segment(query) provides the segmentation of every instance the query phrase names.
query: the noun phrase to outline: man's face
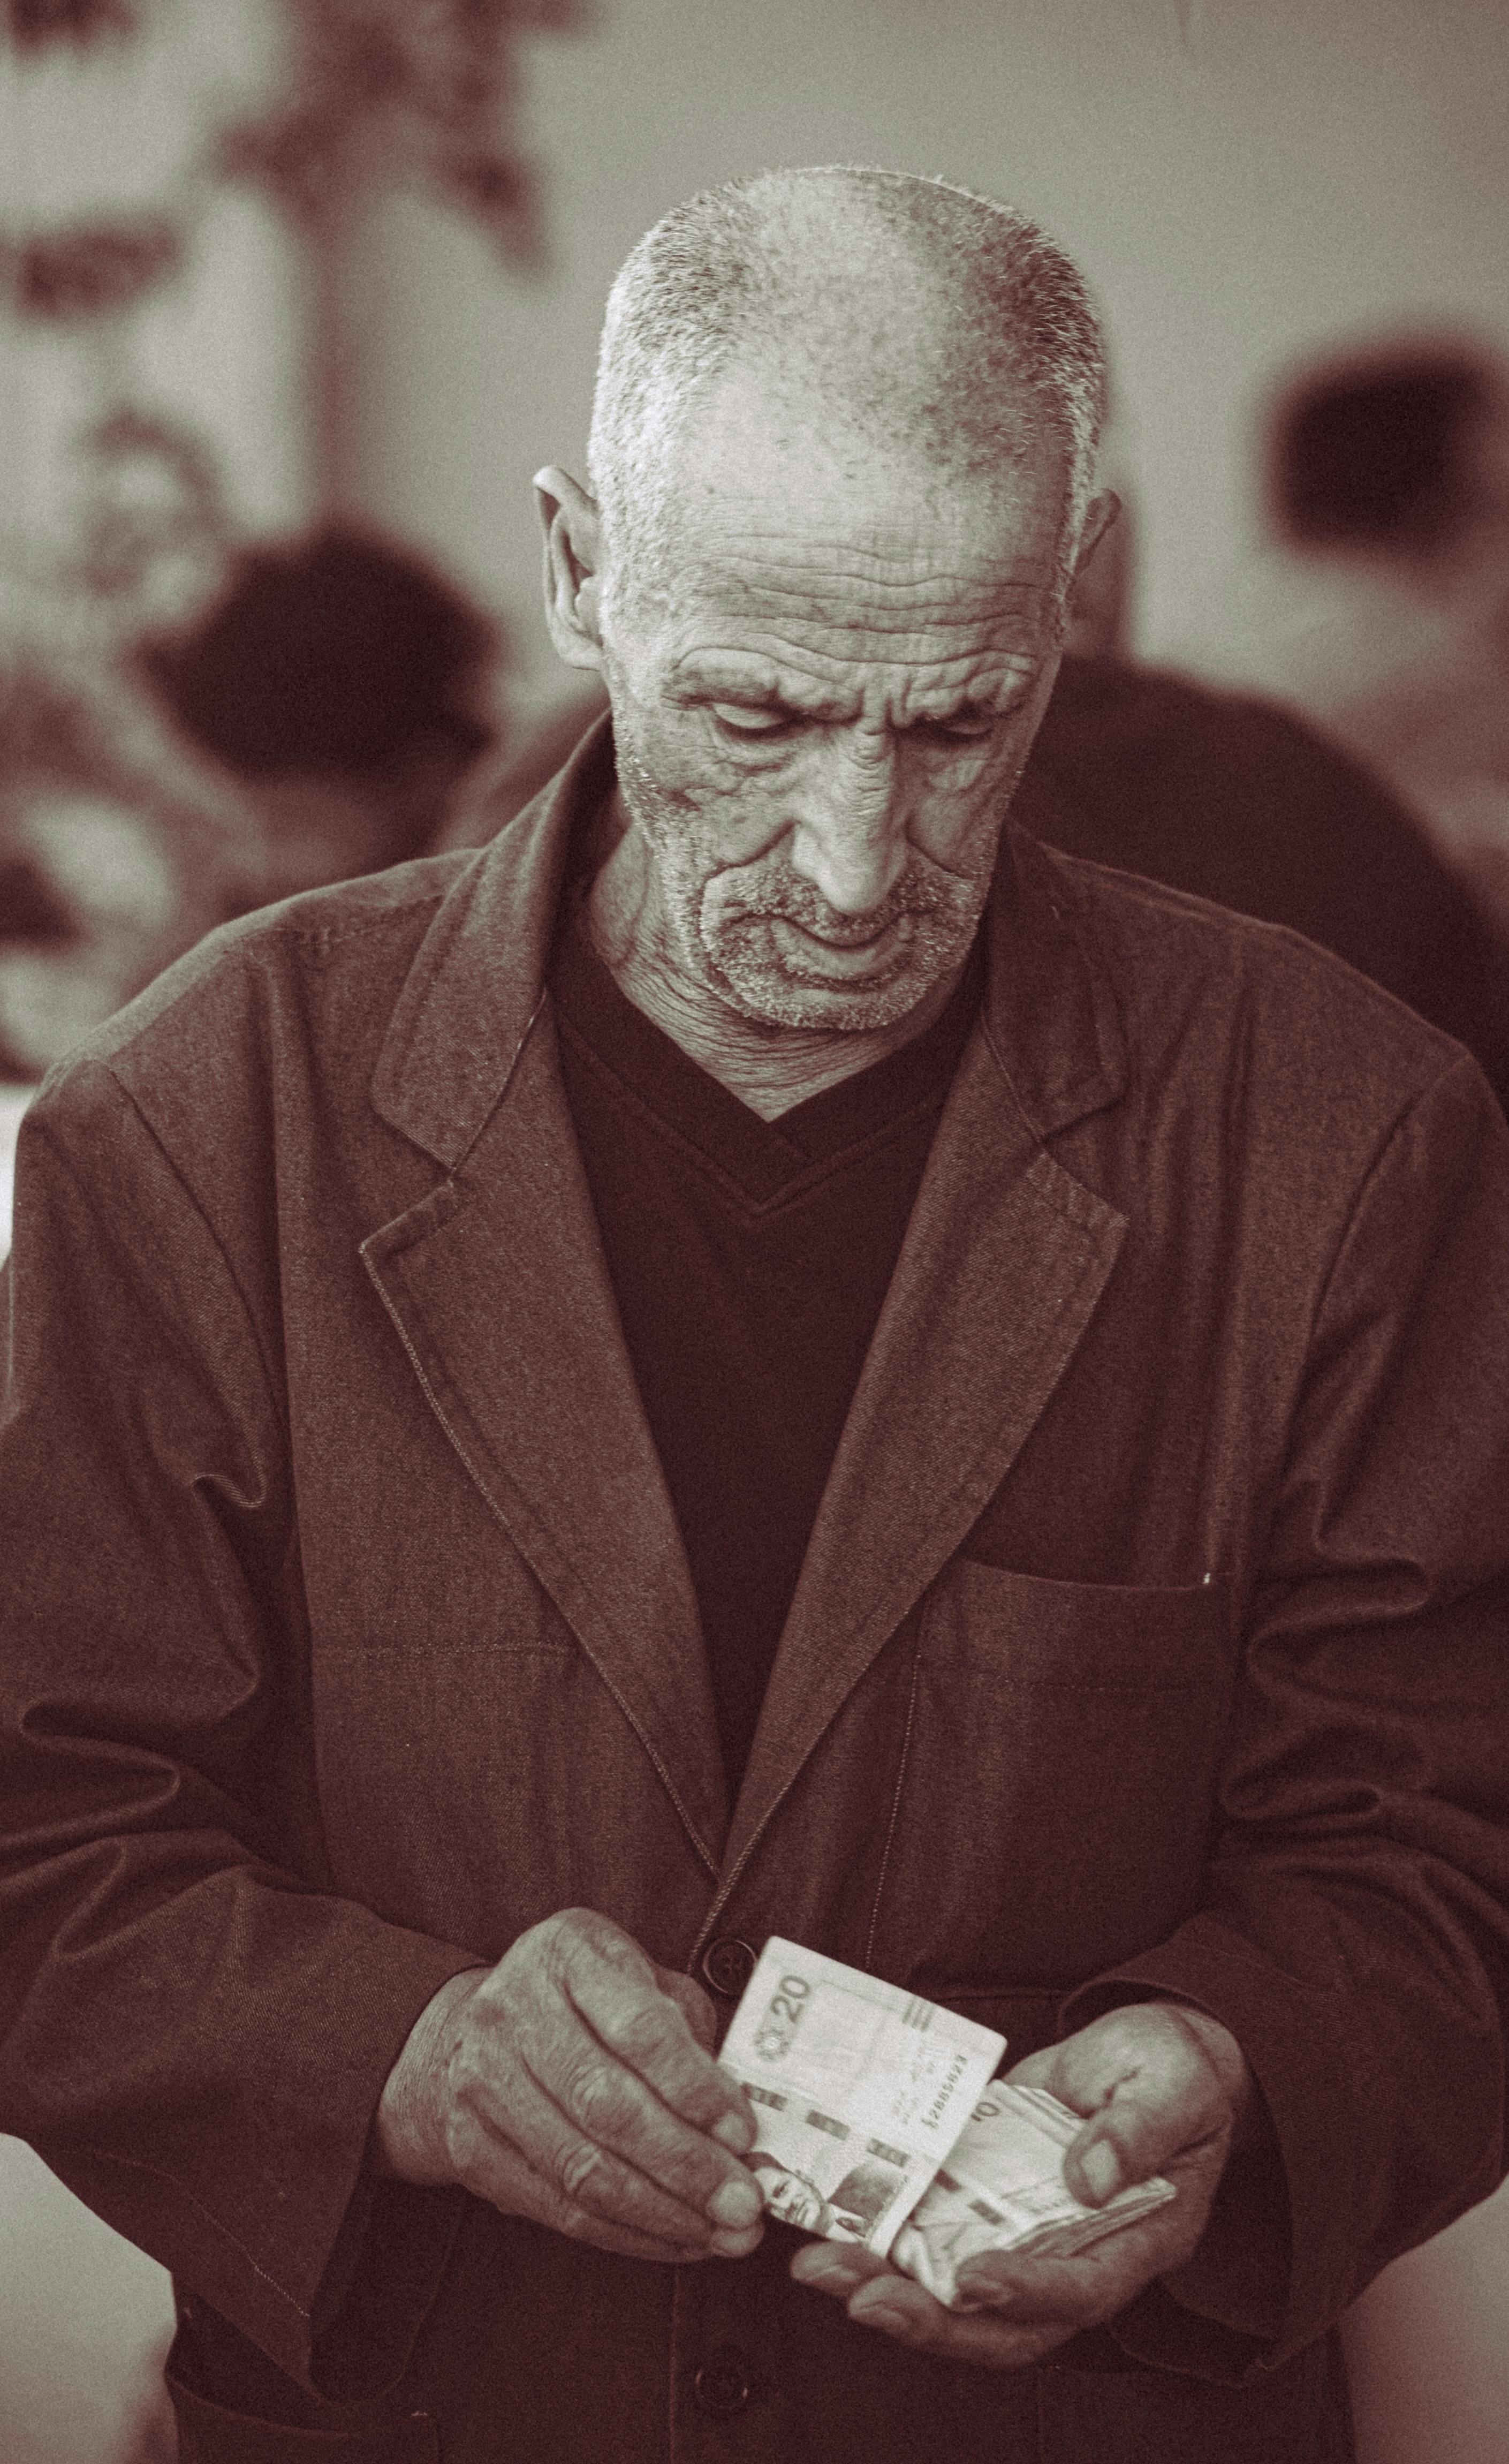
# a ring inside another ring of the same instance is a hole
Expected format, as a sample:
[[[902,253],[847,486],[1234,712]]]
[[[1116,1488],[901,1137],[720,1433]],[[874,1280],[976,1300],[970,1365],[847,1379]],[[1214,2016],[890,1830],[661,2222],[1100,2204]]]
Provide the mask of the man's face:
[[[935,482],[801,432],[728,382],[677,458],[677,515],[657,586],[635,576],[604,604],[603,647],[623,800],[645,867],[645,900],[662,968],[754,1022],[805,1029],[864,1031],[895,1023],[962,964],[988,894],[1001,825],[1057,668],[1056,555],[1062,517],[1062,469],[1045,449],[997,484]]]
[[[756,2161],[757,2177],[769,2211],[783,2222],[808,2233],[822,2234],[830,2212],[826,2203],[814,2186],[801,2177],[765,2159]]]

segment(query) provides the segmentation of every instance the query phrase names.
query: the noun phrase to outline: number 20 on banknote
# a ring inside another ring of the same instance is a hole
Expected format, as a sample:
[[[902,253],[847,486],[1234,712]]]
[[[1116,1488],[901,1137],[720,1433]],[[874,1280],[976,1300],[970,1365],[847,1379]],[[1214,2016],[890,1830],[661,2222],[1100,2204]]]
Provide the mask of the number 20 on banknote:
[[[798,1972],[781,1976],[754,2036],[754,2051],[761,2062],[781,2060],[791,2050],[803,2010],[812,1993],[812,1985]]]

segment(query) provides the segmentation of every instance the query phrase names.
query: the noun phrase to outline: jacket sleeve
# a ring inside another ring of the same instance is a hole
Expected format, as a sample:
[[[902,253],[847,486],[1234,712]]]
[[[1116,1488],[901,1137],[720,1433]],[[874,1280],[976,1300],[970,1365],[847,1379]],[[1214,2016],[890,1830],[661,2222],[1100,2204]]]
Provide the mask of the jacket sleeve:
[[[1230,2375],[1277,2363],[1333,2323],[1379,2268],[1491,2192],[1502,2169],[1505,2017],[1509,2000],[1509,1133],[1476,1067],[1463,1059],[1425,1092],[1396,1126],[1353,1205],[1315,1320],[1304,1383],[1246,1618],[1243,1674],[1221,1774],[1217,1823],[1204,1903],[1169,1940],[1079,1991],[1062,2014],[1070,2029],[1115,2002],[1172,1992],[1223,2020],[1245,2051],[1266,2103],[1271,2147],[1236,2160],[1196,2261],[1121,2321],[1121,2339],[1142,2358]]]
[[[0,1730],[0,2125],[28,2140],[85,2201],[305,2385],[317,2376],[316,2337],[361,2262],[360,2218],[369,2196],[406,2202],[404,2285],[376,2288],[388,2341],[383,2376],[397,2374],[456,2224],[457,2194],[363,2183],[363,2157],[381,2087],[415,2018],[435,1989],[477,1956],[390,1924],[328,1888],[307,1726],[307,1656],[278,1375],[219,1244],[152,1133],[103,1064],[89,1062],[42,1093],[23,1125],[8,1292],[8,1378],[0,1433],[0,1562],[4,1567]]]

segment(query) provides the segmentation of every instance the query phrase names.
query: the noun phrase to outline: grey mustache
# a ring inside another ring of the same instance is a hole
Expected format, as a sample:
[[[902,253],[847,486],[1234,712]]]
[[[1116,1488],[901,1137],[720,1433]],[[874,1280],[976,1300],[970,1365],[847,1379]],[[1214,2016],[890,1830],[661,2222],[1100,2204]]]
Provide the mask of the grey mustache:
[[[903,914],[936,913],[951,904],[946,887],[910,869],[876,907],[856,917],[831,909],[812,887],[792,876],[768,888],[760,886],[725,918],[728,925],[774,917],[790,921],[839,946],[867,942]]]

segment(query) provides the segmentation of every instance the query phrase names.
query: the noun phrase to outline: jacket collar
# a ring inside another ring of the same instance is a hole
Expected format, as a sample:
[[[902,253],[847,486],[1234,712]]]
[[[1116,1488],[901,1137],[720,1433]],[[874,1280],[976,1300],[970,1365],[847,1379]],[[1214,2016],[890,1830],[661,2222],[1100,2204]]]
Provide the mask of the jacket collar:
[[[457,874],[421,945],[393,1011],[371,1084],[379,1114],[453,1173],[460,1167],[506,1089],[540,1004],[561,894],[575,837],[613,784],[611,728],[606,716],[592,727],[558,776]]]

